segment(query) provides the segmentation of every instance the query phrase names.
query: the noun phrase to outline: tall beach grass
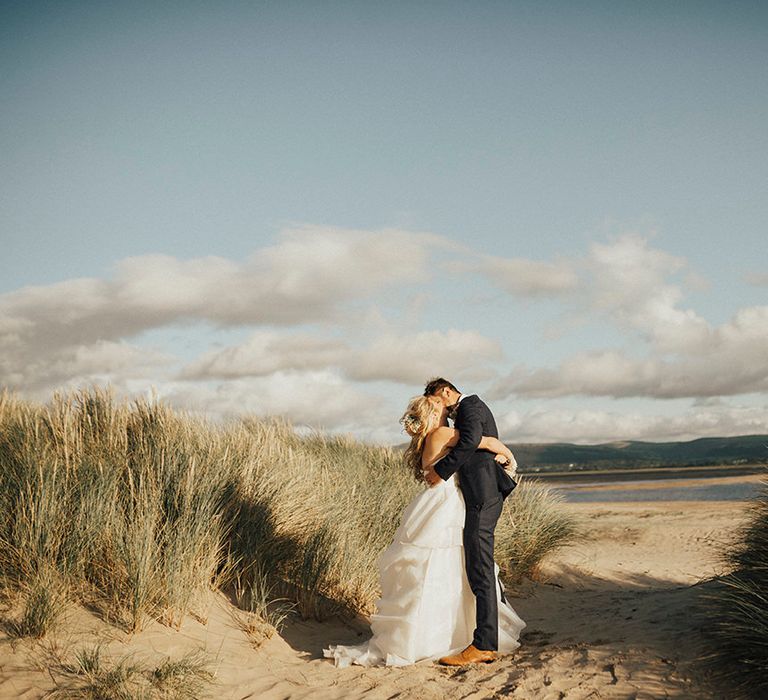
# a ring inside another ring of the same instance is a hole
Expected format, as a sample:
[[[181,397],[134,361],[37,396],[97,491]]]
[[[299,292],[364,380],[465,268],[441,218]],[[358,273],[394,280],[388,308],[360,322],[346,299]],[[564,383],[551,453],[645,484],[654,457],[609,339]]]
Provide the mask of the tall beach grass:
[[[205,620],[207,595],[213,587],[231,593],[246,609],[279,619],[283,616],[265,597],[291,598],[303,616],[321,618],[330,612],[368,615],[378,594],[378,556],[390,542],[404,506],[419,488],[403,465],[398,450],[366,445],[348,438],[316,434],[301,438],[286,421],[245,418],[220,425],[174,410],[162,402],[147,400],[117,401],[108,389],[92,388],[55,395],[46,405],[25,401],[5,391],[0,396],[0,583],[24,598],[19,613],[10,623],[22,634],[43,636],[68,601],[89,606],[112,622],[135,632],[150,618],[178,627],[187,614]],[[544,556],[573,538],[573,522],[545,488],[521,484],[509,501],[497,532],[497,559],[513,580],[535,571]]]
[[[709,632],[707,639],[708,650],[703,657],[708,669],[728,686],[730,698],[768,698],[768,478],[764,478],[758,495],[750,505],[751,510],[747,525],[738,534],[737,543],[725,553],[725,562],[731,572],[714,580],[705,590],[702,609],[705,627]]]

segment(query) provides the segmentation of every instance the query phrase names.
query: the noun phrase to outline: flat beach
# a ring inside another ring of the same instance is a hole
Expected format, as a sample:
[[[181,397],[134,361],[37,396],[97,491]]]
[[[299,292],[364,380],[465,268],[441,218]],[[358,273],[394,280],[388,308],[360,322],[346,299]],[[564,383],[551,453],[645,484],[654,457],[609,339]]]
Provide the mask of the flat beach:
[[[53,688],[51,651],[64,657],[75,649],[101,641],[115,658],[127,654],[156,663],[169,656],[175,659],[188,650],[204,648],[214,661],[217,682],[211,695],[217,698],[277,700],[308,698],[315,700],[362,698],[485,698],[504,697],[532,699],[627,698],[707,698],[715,696],[693,662],[698,652],[701,627],[707,624],[696,608],[702,580],[721,571],[718,552],[729,544],[748,509],[745,501],[653,502],[620,503],[570,503],[563,505],[581,518],[585,536],[582,542],[557,552],[545,563],[538,581],[524,583],[509,600],[527,623],[520,650],[490,665],[457,670],[426,663],[404,668],[336,668],[322,656],[323,644],[360,642],[368,636],[365,621],[305,622],[293,617],[281,632],[256,649],[234,621],[235,610],[221,594],[212,594],[207,622],[186,618],[179,632],[155,623],[130,638],[82,609],[74,607],[57,633],[42,642],[24,640],[13,643],[0,631],[0,699],[41,698]]]

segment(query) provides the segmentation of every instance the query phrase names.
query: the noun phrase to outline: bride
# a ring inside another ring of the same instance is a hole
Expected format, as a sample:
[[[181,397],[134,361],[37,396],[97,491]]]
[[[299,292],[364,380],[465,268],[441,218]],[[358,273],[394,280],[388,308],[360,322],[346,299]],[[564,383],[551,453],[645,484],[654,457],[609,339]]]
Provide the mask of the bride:
[[[475,602],[465,570],[462,534],[465,515],[464,500],[458,485],[458,473],[419,493],[405,509],[392,543],[379,558],[381,598],[376,601],[377,613],[371,616],[372,637],[365,643],[353,646],[333,645],[324,650],[324,656],[334,659],[336,666],[343,667],[351,664],[400,666],[426,659],[433,659],[462,650],[472,641],[475,624]],[[412,440],[405,454],[406,464],[413,469],[416,478],[422,482],[434,464],[445,456],[458,440],[459,432],[448,426],[446,409],[436,397],[422,397],[411,400],[401,422]],[[506,602],[496,568],[498,611],[499,652],[510,652],[519,647],[518,637],[526,624]],[[496,453],[499,463],[515,464],[511,451],[496,438],[483,437],[478,448]]]

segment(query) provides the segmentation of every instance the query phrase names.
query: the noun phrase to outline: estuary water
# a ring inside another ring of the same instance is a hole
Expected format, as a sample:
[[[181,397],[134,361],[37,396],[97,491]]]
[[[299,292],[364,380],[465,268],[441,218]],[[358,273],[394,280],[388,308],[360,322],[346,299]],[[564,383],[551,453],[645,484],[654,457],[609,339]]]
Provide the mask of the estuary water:
[[[599,488],[579,487],[569,484],[547,484],[554,490],[561,493],[568,502],[621,502],[644,501],[734,501],[750,499],[756,496],[760,488],[760,484],[755,482],[735,483],[717,483],[702,485],[680,486],[678,480],[670,480],[671,485],[664,485],[662,480],[656,480],[653,488],[648,488],[647,482],[625,483],[624,488]],[[610,482],[614,487],[616,482]]]
[[[523,476],[528,479],[536,479],[560,494],[569,502],[577,503],[600,502],[669,501],[739,501],[754,498],[761,489],[760,479],[766,471],[752,467],[751,472],[731,470],[695,469],[686,472],[676,469],[665,475],[663,470],[647,473],[631,473],[611,472],[603,474],[595,473],[589,474],[537,475]]]

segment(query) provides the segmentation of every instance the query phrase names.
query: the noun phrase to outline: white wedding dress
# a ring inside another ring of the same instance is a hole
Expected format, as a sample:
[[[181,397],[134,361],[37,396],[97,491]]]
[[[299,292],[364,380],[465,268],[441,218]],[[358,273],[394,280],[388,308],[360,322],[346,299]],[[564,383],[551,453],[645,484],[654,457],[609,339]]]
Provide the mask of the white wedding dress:
[[[324,650],[324,656],[334,659],[336,666],[343,667],[351,664],[399,666],[436,658],[462,650],[472,642],[475,623],[475,599],[466,576],[462,538],[465,510],[464,501],[455,476],[419,493],[404,510],[401,523],[395,534],[393,542],[381,555],[379,562],[381,597],[376,603],[377,613],[371,616],[372,637],[365,643],[352,646],[334,645]],[[519,648],[519,637],[526,624],[507,603],[502,602],[498,570],[496,565],[499,618],[498,651],[504,653]]]

